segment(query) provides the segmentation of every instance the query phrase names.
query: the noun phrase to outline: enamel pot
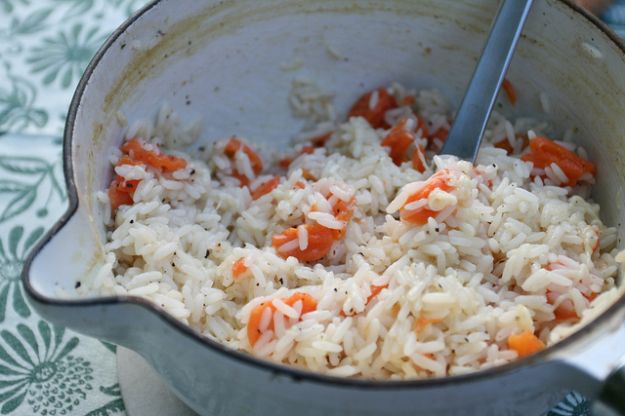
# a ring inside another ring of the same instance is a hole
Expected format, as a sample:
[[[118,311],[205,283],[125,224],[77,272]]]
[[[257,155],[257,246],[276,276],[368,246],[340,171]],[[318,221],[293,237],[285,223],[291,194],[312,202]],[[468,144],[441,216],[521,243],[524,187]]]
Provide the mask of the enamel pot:
[[[122,345],[140,353],[179,397],[200,414],[213,416],[260,415],[284,416],[341,415],[468,415],[541,414],[571,388],[596,399],[596,411],[625,410],[625,384],[619,364],[623,352],[625,299],[619,300],[590,324],[563,341],[535,355],[507,365],[467,375],[428,380],[398,381],[370,381],[330,377],[270,363],[226,348],[198,334],[143,299],[130,296],[76,298],[74,285],[94,273],[103,260],[104,211],[95,198],[96,191],[106,189],[112,177],[107,153],[121,142],[125,128],[118,111],[130,120],[153,117],[163,100],[176,108],[185,122],[202,116],[204,140],[226,137],[234,133],[278,147],[288,146],[288,139],[301,128],[302,121],[292,118],[287,98],[293,77],[305,76],[336,93],[335,106],[343,116],[352,101],[367,89],[397,81],[412,87],[437,87],[456,106],[470,76],[499,2],[492,0],[232,0],[155,0],[126,22],[107,41],[89,65],[73,97],[65,132],[64,157],[70,208],[30,255],[22,277],[29,299],[43,317],[83,333]],[[510,114],[549,118],[559,133],[571,128],[599,169],[594,197],[601,205],[603,221],[619,227],[619,243],[624,233],[625,217],[625,46],[596,19],[564,0],[536,0],[508,75],[520,97]],[[552,114],[545,115],[540,106],[540,93],[548,95]]]

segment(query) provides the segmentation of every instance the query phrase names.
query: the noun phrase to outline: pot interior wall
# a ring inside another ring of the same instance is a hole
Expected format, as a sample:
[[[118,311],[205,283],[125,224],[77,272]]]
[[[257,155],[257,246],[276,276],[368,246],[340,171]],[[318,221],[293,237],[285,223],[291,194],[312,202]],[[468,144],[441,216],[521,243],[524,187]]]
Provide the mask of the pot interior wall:
[[[303,123],[292,117],[287,98],[294,78],[313,79],[321,88],[336,92],[335,107],[341,117],[354,99],[367,89],[397,81],[412,87],[436,87],[457,106],[486,36],[497,2],[488,0],[304,1],[269,0],[263,1],[243,0],[211,4],[190,0],[157,3],[115,40],[95,67],[86,86],[74,121],[72,155],[80,202],[80,221],[87,243],[77,247],[60,285],[71,291],[75,280],[91,270],[102,252],[100,244],[91,245],[90,241],[104,241],[103,212],[94,197],[96,190],[105,190],[112,173],[106,155],[119,144],[127,128],[121,120],[153,119],[163,101],[177,110],[184,123],[201,118],[202,132],[196,147],[235,134],[282,150]],[[565,130],[574,129],[574,140],[584,145],[600,169],[594,196],[601,205],[604,221],[620,228],[625,212],[623,205],[625,107],[623,101],[625,85],[625,64],[622,50],[599,29],[560,0],[547,0],[535,3],[508,77],[518,89],[519,101],[513,108],[504,99],[499,110],[510,116],[531,116],[551,121],[553,138],[560,138]],[[550,115],[542,110],[539,98],[541,91],[549,97]],[[57,288],[42,282],[38,288],[47,292]]]

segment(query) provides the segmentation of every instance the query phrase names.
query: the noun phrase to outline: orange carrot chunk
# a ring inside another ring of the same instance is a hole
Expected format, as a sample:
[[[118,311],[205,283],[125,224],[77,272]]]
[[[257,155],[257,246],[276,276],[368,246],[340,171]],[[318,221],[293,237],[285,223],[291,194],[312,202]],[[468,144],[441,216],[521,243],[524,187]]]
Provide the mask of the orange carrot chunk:
[[[441,127],[432,133],[426,136],[428,140],[428,145],[432,148],[436,150],[442,148],[442,144],[446,141],[450,130],[444,127]]]
[[[127,155],[123,155],[123,156],[119,158],[115,165],[117,168],[117,166],[130,165],[144,165],[144,163],[140,161],[132,159]]]
[[[367,299],[365,303],[365,305],[367,305],[384,289],[388,287],[388,284],[384,285],[378,286],[372,285],[370,289],[370,294]],[[344,317],[348,316],[352,316],[356,314],[354,312],[353,310],[348,313],[345,313],[342,309],[339,314]]]
[[[513,85],[508,79],[504,79],[502,83],[502,87],[509,101],[512,105],[515,105],[517,100],[517,96],[516,91]]]
[[[396,165],[400,165],[405,160],[406,156],[407,150],[414,141],[414,135],[409,131],[406,128],[407,119],[404,118],[399,121],[389,132],[386,137],[382,140],[381,145],[389,148],[390,150],[389,155]]]
[[[260,323],[266,308],[270,308],[272,315],[276,310],[272,300],[260,304],[255,307],[250,314],[248,321],[247,333],[249,342],[252,347],[254,346],[262,334],[260,330]],[[286,299],[281,299],[284,303],[292,307],[300,300],[302,303],[301,315],[316,310],[317,302],[312,296],[306,293],[296,292],[293,295]],[[273,319],[271,319],[267,328],[267,330],[274,330]]]
[[[232,268],[232,275],[235,280],[241,277],[242,277],[243,274],[247,272],[249,268],[247,266],[244,258],[240,258],[234,262]]]
[[[416,100],[415,96],[409,95],[407,96],[405,96],[402,100],[401,99],[402,105],[407,105],[409,106],[415,104]]]
[[[388,287],[388,284],[384,285],[378,286],[375,285],[372,285],[370,294],[367,299],[366,304],[370,303],[382,290]]]
[[[315,298],[310,295],[306,293],[300,292],[296,292],[288,298],[283,300],[284,303],[292,307],[299,301],[302,301],[302,306],[301,315],[311,312],[316,310],[317,306],[317,302]]]
[[[265,195],[269,193],[279,185],[280,178],[276,176],[262,183],[255,188],[251,193],[253,200],[256,200]]]
[[[277,161],[278,166],[284,169],[288,169],[293,160],[293,158],[291,157],[285,157]]]
[[[314,223],[305,225],[308,235],[308,247],[304,250],[300,250],[299,245],[289,244],[298,240],[298,235],[297,228],[288,228],[281,234],[274,235],[272,238],[272,245],[277,250],[278,254],[284,258],[291,256],[295,257],[304,262],[312,262],[317,261],[326,256],[336,239],[335,232],[337,230],[332,230]],[[290,247],[286,250],[281,247],[288,243]]]
[[[108,194],[111,206],[112,211],[113,215],[121,205],[132,205],[134,201],[131,194],[124,190],[123,179],[121,176],[117,176],[113,181],[109,187]]]
[[[337,201],[332,208],[334,216],[337,220],[342,221],[346,223],[350,221],[353,215],[353,211],[355,203],[355,198],[353,198],[346,202],[342,200]],[[340,230],[332,230],[335,234],[335,238],[338,239],[342,238],[344,236],[346,229],[346,225]]]
[[[559,321],[574,319],[578,319],[578,316],[572,300],[571,299],[567,299],[562,302],[556,307],[554,311],[555,319]],[[547,290],[546,295],[548,303],[552,305],[556,303],[557,300],[560,295],[558,293]],[[550,269],[548,266],[547,268],[549,271]]]
[[[425,172],[426,168],[424,161],[425,159],[425,150],[421,144],[420,143],[414,151],[412,157],[412,165],[414,169],[421,173]]]
[[[449,175],[446,170],[442,170],[431,176],[421,188],[409,197],[404,205],[400,210],[400,218],[404,221],[422,225],[426,223],[429,218],[435,216],[439,213],[424,207],[414,210],[408,210],[404,207],[412,202],[418,201],[428,197],[431,192],[437,189],[447,192],[451,191],[454,188],[448,183],[449,179]]]
[[[508,155],[513,153],[514,151],[513,147],[512,146],[507,138],[505,138],[493,144],[495,148],[497,148],[505,150]]]
[[[161,153],[155,145],[153,150],[146,148],[139,138],[134,138],[122,144],[122,151],[132,159],[135,161],[144,163],[156,169],[159,169],[166,173],[170,173],[186,167],[187,163],[185,160],[177,157]]]
[[[578,181],[584,174],[589,173],[593,175],[596,173],[596,166],[591,162],[580,157],[575,153],[547,138],[542,136],[538,136],[529,142],[530,152],[521,157],[522,160],[532,162],[535,168],[543,169],[554,163],[559,166],[569,179],[568,186],[575,186]]]
[[[414,329],[417,334],[417,335],[424,329],[428,326],[432,324],[441,322],[443,320],[436,318],[428,318],[421,316],[415,320],[415,327]]]
[[[545,348],[545,344],[537,337],[530,331],[525,331],[521,333],[514,335],[510,335],[507,340],[508,348],[516,351],[519,357],[525,357],[533,354]]]
[[[247,145],[243,143],[238,139],[234,137],[229,139],[224,148],[224,152],[229,158],[233,159],[237,151],[241,150],[248,156],[253,171],[256,175],[260,174],[263,168],[263,164],[261,159],[259,155]]]
[[[323,147],[331,137],[333,133],[334,132],[329,132],[316,137],[315,137],[311,139],[310,140],[313,146],[319,148],[319,147]]]
[[[387,125],[384,119],[385,112],[398,106],[394,97],[387,92],[385,88],[379,88],[379,89],[366,93],[359,98],[353,105],[348,114],[348,118],[361,116],[366,119],[372,127],[377,128],[385,127]],[[372,94],[377,91],[377,100],[371,100]]]
[[[499,148],[505,150],[507,154],[511,154],[514,153],[514,149],[506,137],[494,144],[494,147]],[[525,149],[529,143],[529,139],[528,139],[527,135],[520,135],[516,138],[522,140],[522,144],[521,149]]]
[[[240,150],[246,154],[250,162],[252,170],[256,176],[261,173],[263,168],[262,160],[258,154],[248,146],[235,137],[229,139],[224,148],[224,153],[232,160],[234,160],[236,152]],[[250,182],[250,178],[242,174],[235,169],[233,169],[232,176],[238,179],[242,187],[243,186],[249,186]]]
[[[317,177],[311,173],[308,169],[303,169],[302,172],[302,177],[307,180],[314,181],[318,180],[317,179]]]
[[[270,308],[274,313],[275,308],[271,302],[265,302],[260,304],[253,308],[250,314],[248,321],[247,333],[249,342],[252,347],[256,344],[261,335],[260,327],[260,323],[263,315],[266,308]],[[270,327],[274,328],[273,327],[273,318],[270,323]]]

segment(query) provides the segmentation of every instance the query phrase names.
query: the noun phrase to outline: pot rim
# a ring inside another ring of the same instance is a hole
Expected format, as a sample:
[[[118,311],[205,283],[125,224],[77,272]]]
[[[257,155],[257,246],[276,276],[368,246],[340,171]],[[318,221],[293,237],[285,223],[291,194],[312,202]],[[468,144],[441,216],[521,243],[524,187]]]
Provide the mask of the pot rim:
[[[61,217],[41,239],[30,253],[24,263],[21,279],[27,294],[35,301],[43,305],[60,308],[74,308],[130,304],[145,308],[181,334],[207,347],[227,358],[251,365],[258,369],[272,372],[275,376],[285,376],[297,382],[305,381],[325,385],[349,388],[390,390],[395,389],[430,388],[481,381],[520,370],[526,367],[539,364],[557,356],[568,347],[588,336],[598,327],[605,325],[618,311],[625,308],[625,296],[621,297],[605,311],[588,324],[556,344],[534,355],[499,366],[466,374],[427,379],[389,380],[354,379],[328,375],[285,365],[258,358],[248,353],[231,349],[195,331],[146,299],[134,296],[111,296],[78,300],[65,300],[52,298],[39,293],[32,285],[30,279],[30,271],[33,261],[42,250],[71,219],[78,210],[79,202],[74,177],[72,156],[73,132],[78,112],[85,89],[102,58],[122,34],[142,16],[164,0],[152,0],[120,25],[107,39],[91,60],[82,76],[72,97],[64,130],[63,147],[63,170],[68,191],[68,207]],[[556,0],[587,20],[610,39],[621,51],[625,56],[625,41],[617,35],[595,16],[570,0]]]

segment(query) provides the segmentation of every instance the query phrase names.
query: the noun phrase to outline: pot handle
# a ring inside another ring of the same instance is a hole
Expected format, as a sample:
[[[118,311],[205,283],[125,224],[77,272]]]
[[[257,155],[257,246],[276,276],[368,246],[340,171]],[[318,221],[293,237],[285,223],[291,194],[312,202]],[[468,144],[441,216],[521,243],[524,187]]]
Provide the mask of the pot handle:
[[[592,403],[592,415],[599,416],[612,416],[625,415],[625,363],[621,361],[621,364],[607,377],[602,386],[598,396]]]
[[[602,327],[591,330],[587,328],[586,342],[565,349],[559,353],[559,361],[574,372],[567,375],[565,380],[561,380],[564,387],[578,391],[592,400],[591,405],[591,415],[596,416],[613,416],[620,415],[625,416],[625,354],[625,328],[619,315],[615,320]]]

